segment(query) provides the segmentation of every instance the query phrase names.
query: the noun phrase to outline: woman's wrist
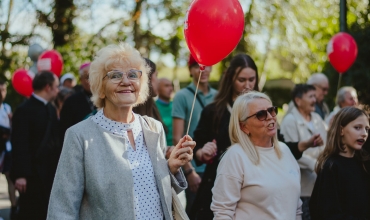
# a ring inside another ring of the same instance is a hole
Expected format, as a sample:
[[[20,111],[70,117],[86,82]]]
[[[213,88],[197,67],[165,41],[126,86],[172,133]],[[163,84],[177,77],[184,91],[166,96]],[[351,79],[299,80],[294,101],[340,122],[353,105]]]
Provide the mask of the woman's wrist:
[[[196,151],[196,154],[195,154],[198,161],[202,161],[203,154],[202,149],[200,149]]]
[[[194,168],[190,168],[184,171],[184,176],[186,177],[191,174],[191,173],[195,171]]]
[[[298,148],[299,152],[303,152],[309,147],[307,141],[301,141],[299,142],[298,143]]]
[[[170,172],[174,175],[178,173],[180,168],[181,167],[175,166],[177,165],[172,164],[172,159],[168,159],[168,165]]]

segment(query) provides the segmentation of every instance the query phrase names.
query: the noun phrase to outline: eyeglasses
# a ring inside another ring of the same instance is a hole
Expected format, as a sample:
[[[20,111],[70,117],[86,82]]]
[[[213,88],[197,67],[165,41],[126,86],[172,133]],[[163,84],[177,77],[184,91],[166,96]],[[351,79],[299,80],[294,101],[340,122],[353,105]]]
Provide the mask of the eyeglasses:
[[[109,80],[113,83],[120,83],[122,80],[124,75],[126,75],[128,80],[133,81],[138,81],[142,75],[142,71],[134,69],[132,69],[124,73],[122,72],[117,70],[113,70],[107,73],[103,78],[108,77]]]
[[[252,115],[248,117],[243,121],[245,121],[250,118],[254,116],[256,116],[258,120],[262,121],[266,120],[266,119],[268,115],[268,113],[273,117],[275,117],[277,115],[278,111],[278,107],[274,106],[272,107],[266,109],[268,110],[261,110]]]

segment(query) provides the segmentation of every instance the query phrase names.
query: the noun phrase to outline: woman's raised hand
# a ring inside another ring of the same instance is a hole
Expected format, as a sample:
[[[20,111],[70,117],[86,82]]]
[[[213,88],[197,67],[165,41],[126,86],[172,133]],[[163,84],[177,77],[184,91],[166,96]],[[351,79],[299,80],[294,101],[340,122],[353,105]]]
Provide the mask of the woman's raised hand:
[[[195,141],[193,141],[191,137],[187,135],[182,138],[181,138],[179,142],[173,149],[168,160],[168,165],[172,174],[176,174],[178,171],[180,167],[181,167],[193,159],[193,150],[196,145]]]
[[[216,156],[217,152],[217,147],[216,140],[211,141],[213,142],[207,142],[201,149],[201,161],[206,163],[212,159],[212,158]]]

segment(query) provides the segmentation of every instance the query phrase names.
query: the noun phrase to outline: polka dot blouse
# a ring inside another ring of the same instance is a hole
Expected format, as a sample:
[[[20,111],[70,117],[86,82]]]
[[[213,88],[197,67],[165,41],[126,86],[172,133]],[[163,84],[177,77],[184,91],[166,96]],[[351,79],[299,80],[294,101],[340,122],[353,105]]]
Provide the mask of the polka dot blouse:
[[[155,179],[153,168],[145,141],[143,135],[142,127],[137,114],[134,114],[134,121],[131,123],[122,123],[111,120],[104,116],[103,109],[92,117],[92,120],[104,129],[113,134],[121,136],[125,139],[125,142],[128,147],[128,158],[132,172],[134,187],[134,206],[136,219],[139,220],[145,219],[164,220],[163,215],[160,198]],[[129,140],[127,133],[131,129],[135,142],[136,151],[132,146]]]

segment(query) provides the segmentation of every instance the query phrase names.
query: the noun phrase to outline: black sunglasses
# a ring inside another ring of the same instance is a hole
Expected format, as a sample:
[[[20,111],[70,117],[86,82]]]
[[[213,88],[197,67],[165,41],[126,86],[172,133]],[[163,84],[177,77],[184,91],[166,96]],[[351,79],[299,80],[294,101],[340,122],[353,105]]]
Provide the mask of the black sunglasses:
[[[278,107],[274,106],[272,107],[266,109],[268,110],[261,110],[252,115],[248,117],[243,121],[245,121],[250,118],[254,116],[256,116],[258,120],[262,121],[266,120],[266,119],[268,115],[267,113],[268,113],[273,117],[275,117],[277,115],[278,111]]]

